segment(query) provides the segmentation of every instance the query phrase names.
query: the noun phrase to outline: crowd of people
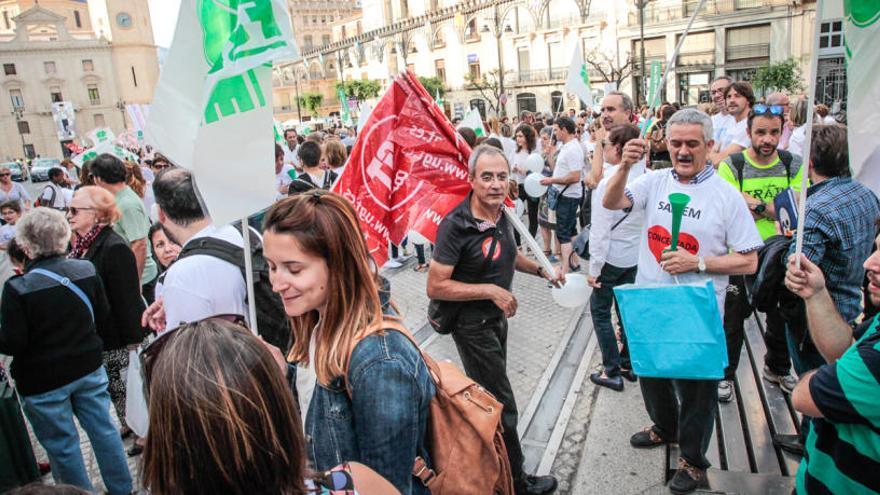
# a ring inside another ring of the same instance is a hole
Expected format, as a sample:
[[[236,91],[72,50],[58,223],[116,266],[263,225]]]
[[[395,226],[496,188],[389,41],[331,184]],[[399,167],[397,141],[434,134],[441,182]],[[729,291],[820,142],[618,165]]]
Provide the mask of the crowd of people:
[[[434,246],[416,238],[389,247],[388,269],[402,266],[410,243],[419,257],[414,270],[426,273],[429,319],[438,331],[450,332],[467,376],[500,402],[500,465],[509,465],[510,494],[554,493],[558,480],[526,472],[518,431],[518,410],[507,370],[508,321],[519,309],[512,282],[517,272],[543,278],[551,286],[564,284],[566,274],[582,272],[592,289],[589,305],[603,366],[589,377],[595,385],[615,391],[638,382],[651,425],[630,435],[632,448],[651,448],[676,442],[682,452],[669,488],[686,494],[706,485],[707,453],[719,402],[732,401],[747,319],[754,309],[754,291],[768,292],[763,377],[789,394],[804,419],[799,435],[775,435],[777,446],[804,456],[797,478],[797,493],[874,493],[879,491],[880,346],[874,307],[880,300],[880,257],[876,253],[880,200],[850,176],[845,125],[813,122],[809,164],[803,161],[807,109],[804,97],[774,92],[759,100],[749,84],[720,77],[711,84],[712,102],[693,109],[665,102],[650,116],[621,91],[606,94],[598,112],[525,113],[511,118],[488,118],[485,137],[464,126],[457,130],[473,149],[467,167],[471,192],[441,221]],[[0,353],[12,356],[11,374],[36,438],[47,452],[55,482],[93,492],[73,417],[89,437],[108,493],[131,493],[138,483],[129,471],[123,439],[134,437],[127,455],[143,455],[139,484],[152,493],[429,493],[455,474],[441,471],[432,440],[432,404],[445,394],[425,358],[400,324],[392,289],[370,256],[352,205],[329,190],[343,172],[356,135],[353,129],[338,128],[301,135],[289,128],[275,147],[275,203],[246,226],[216,224],[200,202],[195,176],[153,150],[142,150],[140,164],[101,154],[75,175],[67,164],[49,172],[50,181],[35,200],[0,167],[0,274],[5,282],[0,303]],[[680,379],[640,376],[633,368],[614,288],[625,284],[668,285],[711,281],[725,333],[728,365],[722,379]],[[809,178],[803,252],[795,259],[791,225],[782,221],[777,198],[788,191],[799,192],[804,174]],[[525,224],[556,268],[548,273],[502,211],[506,200],[521,201]],[[148,433],[141,439],[127,425],[129,396],[142,396],[148,407]],[[672,228],[671,192],[690,196],[676,250],[668,250]],[[254,301],[248,298],[244,235],[249,235],[256,283]],[[533,173],[547,192],[534,197],[524,184]],[[143,387],[128,388],[125,369],[139,369]],[[776,281],[774,286],[757,286],[755,272]]]

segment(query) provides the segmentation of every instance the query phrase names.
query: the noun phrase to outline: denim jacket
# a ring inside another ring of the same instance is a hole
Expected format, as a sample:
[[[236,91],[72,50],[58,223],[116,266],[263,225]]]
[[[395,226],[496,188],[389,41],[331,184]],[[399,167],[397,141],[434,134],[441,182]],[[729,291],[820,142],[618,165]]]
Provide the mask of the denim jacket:
[[[356,461],[368,466],[387,479],[403,494],[430,494],[429,490],[410,474],[416,455],[429,460],[425,438],[430,403],[436,390],[429,372],[419,352],[408,338],[398,332],[388,330],[385,334],[367,337],[356,346],[351,356],[348,378],[351,389],[350,399],[342,377],[338,377],[327,386],[316,385],[307,415],[305,427],[310,459],[315,470],[325,471],[344,462]]]

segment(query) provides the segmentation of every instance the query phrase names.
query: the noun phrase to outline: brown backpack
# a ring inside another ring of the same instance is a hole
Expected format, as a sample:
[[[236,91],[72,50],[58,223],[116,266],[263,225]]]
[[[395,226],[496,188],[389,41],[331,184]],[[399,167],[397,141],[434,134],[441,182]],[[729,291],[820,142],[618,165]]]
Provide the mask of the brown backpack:
[[[431,458],[431,467],[420,455],[415,459],[412,474],[417,478],[435,495],[513,495],[514,489],[511,469],[503,438],[501,421],[502,405],[488,391],[468,377],[451,362],[437,362],[419,348],[409,331],[397,321],[388,319],[382,322],[383,329],[396,331],[407,337],[420,352],[430,372],[436,391],[431,403],[428,418],[427,443]]]

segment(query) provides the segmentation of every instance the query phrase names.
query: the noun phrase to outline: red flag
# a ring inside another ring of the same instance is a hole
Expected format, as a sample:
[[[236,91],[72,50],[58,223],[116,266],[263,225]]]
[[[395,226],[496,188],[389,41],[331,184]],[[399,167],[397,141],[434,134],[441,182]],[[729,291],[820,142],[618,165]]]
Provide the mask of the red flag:
[[[380,267],[387,261],[388,242],[399,245],[409,230],[415,230],[431,241],[435,241],[438,226],[447,213],[463,200],[470,191],[467,164],[471,150],[414,75],[408,71],[395,78],[392,85],[374,108],[354,145],[343,173],[334,186],[333,191],[345,197],[353,206],[357,214],[370,252]]]

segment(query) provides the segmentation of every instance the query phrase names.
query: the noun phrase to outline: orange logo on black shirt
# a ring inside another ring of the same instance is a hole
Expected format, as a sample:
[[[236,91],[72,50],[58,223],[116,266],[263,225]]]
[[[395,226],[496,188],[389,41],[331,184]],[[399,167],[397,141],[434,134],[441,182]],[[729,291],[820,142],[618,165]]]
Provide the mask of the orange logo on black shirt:
[[[484,258],[489,258],[489,249],[491,245],[492,241],[492,237],[488,237],[483,241],[482,246],[482,251]],[[495,249],[492,256],[492,261],[495,261],[499,259],[501,254],[501,242],[500,240],[496,242]]]

